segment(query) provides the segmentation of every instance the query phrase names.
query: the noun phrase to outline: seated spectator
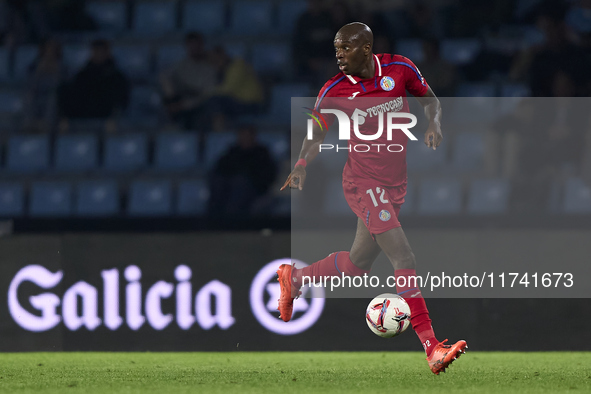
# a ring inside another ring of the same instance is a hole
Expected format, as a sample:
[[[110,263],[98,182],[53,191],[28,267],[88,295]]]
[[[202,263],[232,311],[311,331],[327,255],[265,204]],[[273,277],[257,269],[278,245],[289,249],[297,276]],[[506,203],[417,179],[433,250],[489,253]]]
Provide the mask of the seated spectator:
[[[96,40],[91,43],[91,55],[89,61],[75,76],[72,82],[64,86],[60,95],[60,110],[63,118],[60,123],[60,131],[66,132],[69,126],[68,119],[72,118],[83,119],[100,119],[105,121],[105,131],[112,131],[116,130],[116,119],[128,105],[130,87],[127,79],[117,66],[113,58],[109,42],[104,40]]]
[[[297,74],[296,76],[310,83],[323,85],[324,82],[335,74],[335,64],[334,53],[330,46],[326,45],[332,41],[336,32],[333,26],[333,18],[338,17],[332,15],[326,5],[326,1],[314,0],[308,0],[308,9],[299,17],[294,31],[292,43],[293,47],[293,52],[294,70]],[[339,13],[343,10],[339,7],[335,7],[335,11]]]
[[[59,86],[65,81],[66,75],[66,71],[62,57],[62,48],[60,43],[55,40],[48,40],[40,45],[37,57],[29,67],[26,100],[26,122],[28,123],[25,127],[28,131],[46,133],[52,131],[56,124],[57,116],[57,94]]]
[[[172,120],[179,123],[187,129],[205,130],[202,117],[205,116],[205,103],[216,87],[216,71],[214,67],[209,61],[205,51],[203,37],[197,33],[190,33],[185,36],[186,57],[161,75],[160,82],[167,111]]]
[[[434,92],[441,97],[453,97],[456,85],[458,79],[456,67],[452,64],[443,59],[440,55],[440,44],[438,40],[434,38],[422,40],[422,44],[424,55],[424,60],[416,65],[428,81]]]
[[[218,161],[211,175],[210,182],[211,193],[209,211],[213,215],[235,215],[248,216],[257,200],[265,195],[274,181],[277,171],[276,164],[273,160],[268,149],[256,141],[256,129],[250,125],[239,129],[238,134],[238,142],[227,151]]]
[[[212,63],[216,67],[218,76],[219,83],[212,93],[212,97],[208,100],[206,112],[212,119],[206,123],[211,124],[211,128],[218,131],[223,129],[226,119],[259,112],[263,103],[263,88],[252,66],[241,59],[234,59],[230,58],[222,47],[218,46],[212,52]]]
[[[560,72],[577,77],[575,96],[588,95],[591,88],[591,78],[588,72],[591,66],[587,52],[569,36],[564,20],[565,11],[563,5],[550,2],[544,5],[537,16],[536,24],[544,34],[545,39],[541,45],[530,48],[520,53],[516,58],[512,67],[511,76],[514,80],[523,80],[528,81],[533,97],[546,97],[553,96],[552,85],[548,83],[548,77]]]
[[[552,97],[541,99],[524,99],[513,113],[496,124],[497,131],[505,134],[504,148],[504,161],[519,165],[516,169],[510,171],[514,181],[514,196],[513,201],[517,209],[540,212],[545,209],[550,197],[551,188],[567,175],[573,175],[579,172],[584,158],[585,141],[588,133],[590,120],[588,116],[587,101],[578,96],[577,77],[561,71],[548,76],[548,83]]]

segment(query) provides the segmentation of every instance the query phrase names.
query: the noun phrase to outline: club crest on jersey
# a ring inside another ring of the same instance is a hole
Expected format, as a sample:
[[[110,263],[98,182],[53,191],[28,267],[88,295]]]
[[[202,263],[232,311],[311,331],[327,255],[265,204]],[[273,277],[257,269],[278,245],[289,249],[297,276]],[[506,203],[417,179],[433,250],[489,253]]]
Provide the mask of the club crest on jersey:
[[[385,221],[386,221],[390,220],[391,216],[391,214],[386,210],[381,210],[379,214],[379,216],[380,220]]]
[[[392,77],[386,76],[385,76],[381,79],[380,84],[381,88],[386,91],[391,91],[395,86],[395,82]]]

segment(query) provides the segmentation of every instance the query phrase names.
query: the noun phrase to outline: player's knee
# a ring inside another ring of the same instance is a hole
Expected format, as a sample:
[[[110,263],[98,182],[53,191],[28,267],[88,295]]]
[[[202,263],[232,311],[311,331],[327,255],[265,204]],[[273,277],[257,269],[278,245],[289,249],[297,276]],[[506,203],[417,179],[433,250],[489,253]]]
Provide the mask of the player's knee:
[[[414,252],[413,254],[412,250],[407,252],[397,257],[394,262],[394,268],[397,269],[415,269],[416,265]]]
[[[357,258],[351,257],[351,261],[352,261],[354,265],[361,269],[369,271],[370,270],[374,260],[366,257]]]

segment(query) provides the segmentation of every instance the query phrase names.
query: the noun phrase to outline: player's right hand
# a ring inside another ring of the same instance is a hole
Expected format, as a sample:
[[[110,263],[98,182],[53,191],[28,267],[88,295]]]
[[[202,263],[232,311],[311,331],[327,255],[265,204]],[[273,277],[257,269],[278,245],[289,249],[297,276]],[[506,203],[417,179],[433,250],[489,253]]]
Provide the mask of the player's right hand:
[[[285,189],[289,186],[291,188],[297,188],[302,191],[306,175],[306,171],[303,165],[297,165],[294,169],[289,175],[281,189],[281,191]]]

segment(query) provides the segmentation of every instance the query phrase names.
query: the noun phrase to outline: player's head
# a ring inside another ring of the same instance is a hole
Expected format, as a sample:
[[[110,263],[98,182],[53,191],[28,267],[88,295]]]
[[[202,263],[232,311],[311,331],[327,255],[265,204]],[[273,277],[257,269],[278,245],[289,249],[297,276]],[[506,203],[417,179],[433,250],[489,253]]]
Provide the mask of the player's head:
[[[345,25],[336,33],[334,41],[335,53],[340,70],[349,75],[354,75],[360,72],[372,58],[373,34],[370,28],[365,24],[358,22],[354,22]]]

